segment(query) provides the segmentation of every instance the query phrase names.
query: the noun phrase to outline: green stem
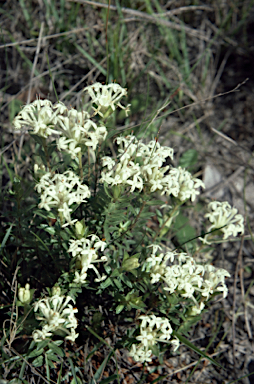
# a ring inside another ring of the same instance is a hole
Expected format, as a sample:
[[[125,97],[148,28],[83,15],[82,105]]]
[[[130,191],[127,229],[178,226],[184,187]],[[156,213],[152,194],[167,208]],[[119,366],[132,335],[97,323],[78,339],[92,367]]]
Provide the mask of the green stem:
[[[43,138],[43,146],[46,158],[48,168],[51,173],[51,168],[49,160],[50,160],[49,156],[48,151],[46,140],[47,139]]]
[[[167,224],[174,216],[176,212],[182,204],[180,204],[175,206],[170,214],[170,215],[160,228],[159,228],[154,237],[152,240],[152,242],[154,242],[160,234],[163,229],[164,229]]]
[[[94,197],[96,194],[97,185],[98,179],[99,174],[98,176],[98,174],[100,170],[99,169],[100,158],[101,144],[99,144],[97,153],[95,165],[94,164],[95,171],[95,175],[94,192]]]
[[[146,204],[146,201],[143,201],[143,203],[138,214],[135,219],[131,226],[118,237],[109,243],[108,246],[110,245],[117,240],[122,237],[128,232],[133,229],[137,222]]]
[[[61,212],[58,211],[58,213],[60,221],[61,226],[61,228],[64,223],[64,219],[63,212],[59,211]]]
[[[146,201],[144,200],[138,214],[135,219],[131,226],[130,226],[126,232],[132,230],[136,224],[146,204]]]
[[[83,180],[83,175],[82,160],[82,155],[81,150],[78,154],[79,163],[79,167],[80,175],[81,180]]]
[[[89,187],[91,185],[90,183],[91,171],[91,167],[90,154],[90,150],[88,146],[88,183]]]

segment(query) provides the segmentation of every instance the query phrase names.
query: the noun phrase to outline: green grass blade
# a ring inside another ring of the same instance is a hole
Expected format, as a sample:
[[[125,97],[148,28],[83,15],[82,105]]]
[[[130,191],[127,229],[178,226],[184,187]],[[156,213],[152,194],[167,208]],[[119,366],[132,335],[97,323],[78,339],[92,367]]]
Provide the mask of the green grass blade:
[[[96,372],[93,377],[89,384],[94,384],[94,382],[96,383],[101,377],[105,368],[107,364],[107,363],[113,354],[112,350],[109,355],[105,357],[105,358]]]
[[[218,367],[222,368],[224,371],[224,368],[216,361],[207,355],[193,344],[187,339],[183,336],[174,331],[174,335],[184,344],[194,351],[200,355],[204,358],[210,361],[210,362]]]
[[[73,382],[76,384],[80,384],[77,378],[74,365],[72,359],[70,358],[68,358],[68,360],[70,364],[73,377],[72,383]]]
[[[20,5],[24,15],[26,21],[30,30],[32,29],[32,21],[31,19],[29,10],[26,7],[26,5],[24,0],[19,0]]]
[[[22,378],[23,378],[26,365],[26,361],[24,360],[22,364],[19,376],[19,379],[22,380]]]
[[[45,352],[45,359],[46,371],[46,375],[49,382],[50,380],[50,367],[49,367],[47,354]]]
[[[62,371],[63,363],[62,361],[61,365],[58,377],[57,382],[57,384],[60,384],[62,380],[62,376],[61,378],[62,374]]]
[[[10,235],[11,231],[13,225],[11,224],[6,233],[0,247],[0,250],[1,252],[4,247]]]
[[[103,75],[105,76],[107,75],[107,71],[98,63],[97,62],[97,61],[88,54],[82,47],[75,43],[74,46],[89,60],[96,68],[100,70]]]
[[[111,350],[115,358],[116,369],[117,373],[117,380],[119,384],[120,384],[119,376],[119,372],[118,368],[117,359],[115,353],[115,352],[111,346],[101,337],[89,327],[87,326],[86,325],[87,330],[91,333],[102,342],[108,346]]]
[[[12,171],[8,166],[8,165],[5,160],[3,156],[2,157],[3,161],[9,175],[11,182],[12,184],[14,181],[13,173]]]
[[[20,48],[19,45],[15,45],[15,49],[16,48],[20,55],[26,63],[30,70],[32,70],[33,66],[33,63],[31,62]],[[16,43],[16,41],[9,32],[8,34],[10,38],[13,43]],[[38,76],[40,75],[39,71],[35,68],[34,73],[37,77]]]

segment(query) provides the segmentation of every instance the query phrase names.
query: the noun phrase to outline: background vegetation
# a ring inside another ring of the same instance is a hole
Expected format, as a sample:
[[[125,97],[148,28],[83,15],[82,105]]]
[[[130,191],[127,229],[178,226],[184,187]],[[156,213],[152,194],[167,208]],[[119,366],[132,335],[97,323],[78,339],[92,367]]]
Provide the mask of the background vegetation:
[[[135,364],[125,351],[116,349],[114,357],[118,364],[122,383],[188,382],[203,383],[238,382],[251,383],[254,364],[251,341],[253,330],[253,243],[252,239],[254,202],[253,197],[253,92],[254,88],[253,67],[253,1],[166,1],[152,0],[112,1],[108,13],[108,3],[90,1],[8,0],[1,4],[1,53],[0,58],[1,148],[0,177],[1,187],[1,252],[11,256],[11,264],[7,269],[3,256],[0,265],[2,333],[4,329],[4,321],[12,311],[15,295],[16,273],[19,262],[19,248],[10,241],[11,224],[15,219],[14,203],[10,197],[10,191],[19,191],[21,177],[23,193],[30,194],[31,168],[35,148],[28,136],[15,134],[11,123],[21,106],[36,99],[37,95],[53,102],[60,100],[78,109],[82,104],[82,89],[93,82],[115,81],[127,88],[132,105],[129,117],[125,122],[137,133],[136,125],[142,123],[138,130],[140,137],[153,138],[159,133],[160,143],[175,148],[174,165],[185,165],[187,161],[193,172],[202,177],[207,187],[201,198],[204,203],[208,197],[226,201],[238,208],[246,219],[246,235],[241,241],[222,243],[212,255],[215,265],[227,269],[233,276],[228,280],[229,296],[223,303],[216,303],[193,330],[192,341],[211,356],[217,356],[224,370],[210,364],[207,360],[199,361],[198,355],[183,346],[178,353],[143,369],[142,364]],[[3,351],[10,357],[2,366],[2,383],[39,382],[57,381],[77,383],[84,373],[89,376],[91,383],[105,383],[115,373],[115,364],[103,342],[85,336],[77,345],[65,344],[65,354],[55,350],[60,362],[55,363],[54,377],[49,375],[49,365],[37,368],[20,357],[20,346],[27,342],[26,338],[18,339]],[[190,228],[196,220],[195,211],[182,218],[176,231],[176,241],[182,244],[190,234]],[[117,339],[123,330],[117,329],[109,319],[103,323],[105,339],[109,345]],[[121,131],[124,115],[120,113],[115,124]],[[44,277],[41,271],[33,270],[38,282]],[[171,102],[167,108],[160,110],[169,97]],[[96,323],[93,312],[87,317]],[[152,125],[147,123],[155,116]],[[157,226],[151,219],[150,226]]]

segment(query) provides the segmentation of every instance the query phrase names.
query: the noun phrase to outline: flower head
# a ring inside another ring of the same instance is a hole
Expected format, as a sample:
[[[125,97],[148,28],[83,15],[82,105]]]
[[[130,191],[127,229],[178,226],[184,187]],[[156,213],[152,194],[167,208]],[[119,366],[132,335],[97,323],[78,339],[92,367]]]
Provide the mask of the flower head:
[[[152,285],[160,281],[165,282],[164,290],[170,293],[178,292],[182,297],[191,298],[197,307],[196,295],[201,293],[208,300],[211,294],[215,292],[223,292],[223,297],[227,297],[227,288],[225,284],[225,277],[231,276],[225,269],[218,269],[211,265],[204,265],[197,264],[194,258],[184,253],[180,253],[168,251],[165,255],[161,253],[157,256],[157,246],[153,246],[153,251],[151,256],[146,259],[146,269],[150,274]]]
[[[176,168],[171,168],[168,176],[165,177],[171,184],[174,179],[173,186],[178,184],[178,191],[173,191],[172,193],[178,198],[182,201],[184,201],[188,199],[191,199],[191,201],[194,201],[196,197],[199,193],[199,189],[200,187],[205,188],[205,186],[203,182],[199,179],[192,176],[191,173],[180,167]],[[170,184],[169,188],[169,192],[172,187]]]
[[[51,173],[47,173],[41,177],[35,188],[37,192],[41,194],[41,203],[39,204],[39,208],[43,208],[49,211],[53,208],[57,208],[63,223],[63,224],[66,220],[67,224],[73,224],[74,222],[71,218],[70,213],[72,210],[70,207],[73,203],[80,204],[87,201],[85,200],[90,197],[90,192],[88,186],[82,185],[80,180],[78,176],[71,171],[67,171],[63,174],[56,174],[52,176]]]
[[[107,130],[105,126],[97,126],[97,124],[90,119],[90,115],[86,111],[79,112],[73,108],[67,111],[64,115],[59,115],[57,120],[58,128],[61,132],[62,136],[58,139],[57,144],[59,150],[64,150],[71,154],[72,158],[76,157],[78,152],[80,152],[82,146],[91,147],[94,151],[98,144],[105,140],[107,134]]]
[[[127,116],[129,104],[126,108],[119,103],[122,97],[127,95],[127,90],[119,85],[120,84],[112,83],[107,85],[103,85],[98,82],[94,84],[83,89],[87,91],[93,102],[98,108],[94,108],[96,114],[98,113],[103,118],[109,110],[110,108],[113,112],[115,109],[115,105],[125,110]]]
[[[79,240],[70,240],[70,246],[68,252],[72,253],[72,255],[76,260],[76,264],[81,271],[80,274],[76,269],[74,283],[80,284],[84,284],[86,281],[87,273],[88,269],[93,269],[97,276],[95,279],[96,282],[99,282],[105,279],[107,277],[104,275],[100,275],[97,269],[94,265],[94,263],[103,262],[107,261],[107,257],[103,255],[100,259],[98,255],[98,250],[104,251],[107,244],[99,239],[96,235],[90,235],[89,238],[83,238]]]
[[[54,129],[57,121],[58,108],[55,112],[52,103],[48,100],[42,100],[38,99],[33,102],[29,104],[24,106],[23,108],[15,118],[13,124],[16,129],[20,129],[25,126],[29,127],[33,130],[33,134],[46,138],[50,135],[54,133],[59,134],[59,132]]]
[[[42,322],[42,330],[35,330],[33,333],[33,337],[36,342],[40,341],[50,336],[54,333],[61,331],[68,336],[65,338],[74,341],[78,334],[75,333],[75,329],[77,328],[77,320],[74,315],[78,310],[72,306],[69,302],[74,300],[69,296],[53,295],[55,296],[44,298],[35,303],[34,308],[34,312],[40,311],[36,318]]]
[[[235,237],[239,234],[237,233],[244,234],[244,219],[242,215],[236,213],[238,212],[236,208],[232,208],[228,202],[223,202],[213,201],[208,204],[208,213],[205,215],[209,220],[212,224],[209,228],[209,232],[210,231],[217,229],[224,233],[223,239],[227,239],[228,237],[232,235]]]
[[[173,330],[168,320],[168,319],[155,316],[156,315],[145,316],[147,315],[142,315],[138,318],[141,320],[140,329],[140,335],[135,338],[141,343],[137,345],[133,344],[130,352],[130,356],[131,356],[137,361],[143,362],[147,361],[147,362],[151,361],[152,350],[151,350],[154,345],[159,342],[167,342],[170,340]]]

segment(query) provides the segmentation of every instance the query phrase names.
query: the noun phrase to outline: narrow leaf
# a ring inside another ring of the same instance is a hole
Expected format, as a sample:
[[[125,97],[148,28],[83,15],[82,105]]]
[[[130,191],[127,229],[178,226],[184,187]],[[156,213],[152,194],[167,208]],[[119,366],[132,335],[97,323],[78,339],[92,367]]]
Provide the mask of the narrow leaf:
[[[207,355],[193,344],[187,339],[183,336],[174,331],[173,334],[175,336],[184,344],[194,351],[200,355],[204,358],[205,358],[210,361],[210,362],[218,367],[222,368],[224,371],[224,368],[216,361],[212,358]]]

